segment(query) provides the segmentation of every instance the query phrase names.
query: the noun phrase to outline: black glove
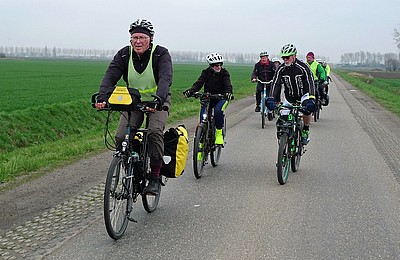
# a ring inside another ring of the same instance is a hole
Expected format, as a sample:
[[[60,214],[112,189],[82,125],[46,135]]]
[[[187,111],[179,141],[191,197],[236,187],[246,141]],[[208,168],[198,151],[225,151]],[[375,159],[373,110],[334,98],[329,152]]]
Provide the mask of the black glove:
[[[146,107],[156,109],[154,110],[161,111],[162,109],[162,105],[159,99],[155,99],[152,101],[147,103],[146,106]]]
[[[314,112],[316,107],[315,104],[315,102],[313,98],[309,98],[309,99],[303,101],[303,105],[307,111],[312,112]]]
[[[275,109],[276,103],[275,98],[271,97],[268,97],[266,100],[266,105],[268,109],[272,111],[273,110]]]
[[[192,96],[193,92],[193,90],[192,89],[188,89],[184,91],[183,94],[184,96],[188,98]]]
[[[233,100],[233,94],[228,92],[223,95],[225,95],[225,99],[229,101],[232,100]]]
[[[332,82],[332,80],[330,76],[327,76],[327,80],[331,82]]]

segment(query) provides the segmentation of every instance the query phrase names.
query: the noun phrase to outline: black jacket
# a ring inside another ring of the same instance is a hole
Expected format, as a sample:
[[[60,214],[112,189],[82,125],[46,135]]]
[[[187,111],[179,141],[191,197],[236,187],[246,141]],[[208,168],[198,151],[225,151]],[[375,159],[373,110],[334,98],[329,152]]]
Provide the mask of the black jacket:
[[[122,77],[128,87],[128,69],[130,53],[129,52],[129,46],[126,46],[118,51],[111,62],[104,76],[100,86],[99,96],[98,101],[106,101],[117,83]],[[167,49],[164,47],[157,45],[153,53],[153,72],[156,84],[158,86],[156,94],[162,98],[164,102],[169,94],[169,89],[172,83],[172,70],[173,72],[171,57]],[[146,68],[150,58],[152,45],[140,58],[138,56],[134,51],[132,56],[135,69],[137,72],[142,73]]]
[[[212,94],[217,94],[232,93],[232,86],[229,72],[225,68],[221,68],[221,71],[217,73],[210,66],[202,71],[200,76],[196,82],[193,85],[191,89],[194,92],[199,91],[204,85],[204,92],[208,92]]]
[[[281,88],[282,84],[284,85],[284,89],[285,97],[288,101],[292,103],[296,101],[300,101],[302,96],[307,93],[311,96],[315,96],[315,88],[314,84],[313,75],[309,66],[296,58],[293,64],[287,66],[283,63],[279,66],[274,77],[269,97],[273,97],[278,101],[280,100]]]
[[[260,61],[255,64],[252,75],[251,74],[251,79],[258,79],[265,82],[272,80],[275,72],[275,66],[273,62],[272,63],[270,60],[268,65],[264,65],[260,63]]]

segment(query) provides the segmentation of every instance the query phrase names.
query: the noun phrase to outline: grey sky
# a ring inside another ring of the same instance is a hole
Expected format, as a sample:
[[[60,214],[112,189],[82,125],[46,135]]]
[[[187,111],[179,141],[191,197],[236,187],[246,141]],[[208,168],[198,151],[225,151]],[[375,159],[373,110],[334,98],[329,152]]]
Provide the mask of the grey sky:
[[[129,0],[70,0],[66,1],[42,0],[0,0],[0,46],[80,48],[107,49],[118,49],[126,45],[129,39],[128,29],[131,22],[138,18],[145,18],[151,21],[155,28],[155,43],[165,46],[170,50],[248,53],[258,53],[265,50],[272,54],[278,54],[281,47],[286,43],[294,43],[303,55],[312,49],[316,54],[327,57],[332,62],[339,62],[341,53],[363,51],[386,53],[398,51],[393,39],[394,28],[400,29],[400,0],[384,0],[380,1],[368,0],[279,0],[272,1],[264,0],[251,1],[235,0],[147,0],[143,1]]]

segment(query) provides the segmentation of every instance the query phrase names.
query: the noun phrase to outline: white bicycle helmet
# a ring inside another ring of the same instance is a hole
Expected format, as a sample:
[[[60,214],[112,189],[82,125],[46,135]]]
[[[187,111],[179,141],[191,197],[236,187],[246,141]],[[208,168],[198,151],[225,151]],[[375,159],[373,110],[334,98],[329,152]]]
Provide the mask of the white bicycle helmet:
[[[318,58],[314,60],[318,62],[318,63],[322,63],[324,61],[322,59]]]
[[[212,53],[206,56],[206,58],[207,62],[211,65],[212,64],[219,63],[223,63],[224,59],[223,61],[223,56],[217,53]]]
[[[130,25],[129,33],[132,34],[134,30],[139,28],[147,30],[150,34],[152,36],[154,36],[155,32],[154,33],[153,25],[148,20],[144,19],[138,19]]]
[[[261,57],[268,56],[269,56],[268,52],[264,51],[265,52],[261,52],[259,56]]]

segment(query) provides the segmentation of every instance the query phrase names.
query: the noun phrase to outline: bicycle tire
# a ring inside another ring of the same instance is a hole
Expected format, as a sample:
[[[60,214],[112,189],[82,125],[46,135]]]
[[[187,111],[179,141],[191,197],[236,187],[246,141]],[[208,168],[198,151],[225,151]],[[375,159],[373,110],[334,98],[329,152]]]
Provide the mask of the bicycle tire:
[[[261,124],[263,130],[265,127],[266,109],[265,102],[265,98],[262,98],[261,105]]]
[[[223,148],[222,145],[213,145],[215,146],[211,149],[210,158],[212,166],[215,167],[218,165],[222,151]]]
[[[296,133],[295,140],[294,145],[295,143],[294,153],[292,154],[291,161],[291,168],[293,172],[297,172],[299,168],[300,162],[301,159],[303,146],[301,138],[301,130],[298,128],[296,128]]]
[[[161,194],[161,185],[159,185],[159,187],[157,195],[151,194],[142,194],[142,200],[143,206],[146,211],[146,212],[150,213],[154,212],[157,208]]]
[[[278,182],[282,185],[283,185],[287,182],[289,173],[290,165],[290,161],[288,157],[289,155],[289,150],[288,152],[289,147],[288,142],[288,135],[287,133],[283,133],[280,137],[279,142],[278,155],[277,162],[276,167],[277,165],[277,174]]]
[[[193,153],[193,169],[195,177],[198,179],[202,176],[203,169],[205,164],[205,160],[208,155],[206,151],[207,149],[207,142],[205,142],[205,134],[206,134],[203,126],[199,125],[196,129],[194,142]],[[201,153],[201,158],[199,158],[199,153]]]
[[[107,232],[112,239],[117,240],[123,236],[128,224],[128,218],[131,204],[129,201],[130,198],[128,190],[125,188],[130,188],[133,180],[130,178],[125,179],[127,171],[122,157],[115,156],[112,161],[109,168],[106,180],[104,194],[104,219]]]
[[[154,212],[157,208],[160,199],[161,193],[161,185],[159,185],[159,189],[158,190],[157,195],[152,194],[142,193],[142,203],[144,208],[146,212],[150,213]],[[142,188],[143,191],[144,189],[148,183],[147,179],[146,181],[141,182]],[[144,169],[147,174],[149,167],[150,158],[147,159],[148,164]]]

